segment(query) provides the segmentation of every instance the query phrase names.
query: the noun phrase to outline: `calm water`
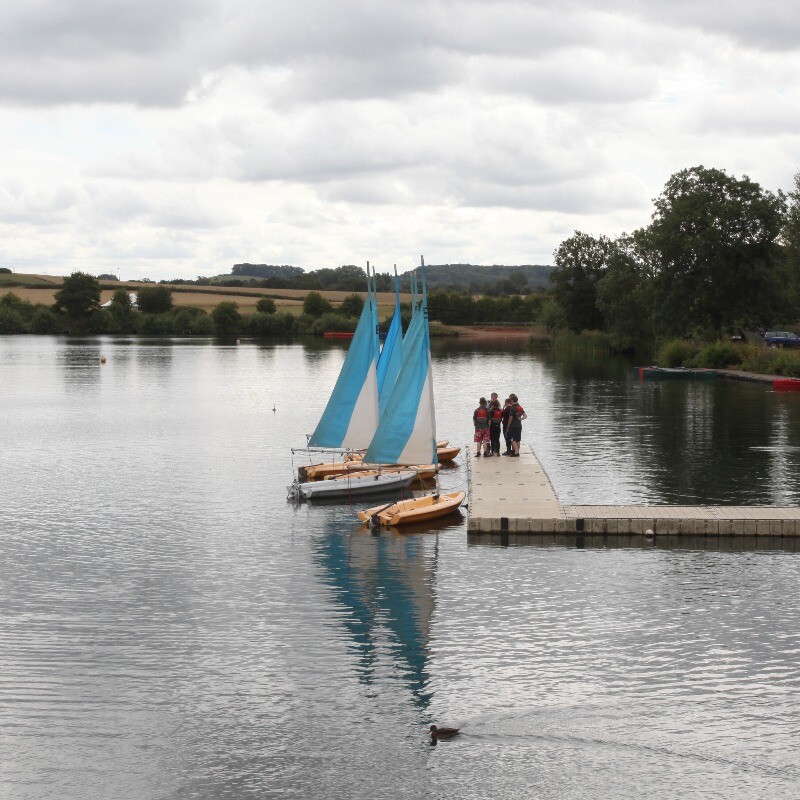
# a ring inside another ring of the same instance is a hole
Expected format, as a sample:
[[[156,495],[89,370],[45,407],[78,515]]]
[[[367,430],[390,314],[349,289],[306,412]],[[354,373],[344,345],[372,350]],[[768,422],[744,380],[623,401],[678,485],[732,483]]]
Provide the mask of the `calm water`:
[[[523,798],[794,798],[800,794],[796,749],[800,736],[800,554],[777,552],[721,553],[658,549],[497,548],[467,545],[464,520],[419,535],[363,534],[349,506],[293,507],[284,499],[293,468],[291,452],[313,428],[344,356],[341,346],[287,344],[220,346],[210,341],[69,340],[39,337],[0,338],[0,798],[45,798],[486,797]],[[578,358],[565,360],[459,343],[436,346],[435,371],[439,433],[459,444],[470,439],[472,410],[482,393],[516,391],[531,419],[525,428],[564,501],[796,504],[800,499],[800,399],[746,384],[638,384],[629,363]],[[464,735],[432,748],[422,733],[430,722],[463,725]],[[463,486],[466,472],[461,466],[443,474],[443,487]]]

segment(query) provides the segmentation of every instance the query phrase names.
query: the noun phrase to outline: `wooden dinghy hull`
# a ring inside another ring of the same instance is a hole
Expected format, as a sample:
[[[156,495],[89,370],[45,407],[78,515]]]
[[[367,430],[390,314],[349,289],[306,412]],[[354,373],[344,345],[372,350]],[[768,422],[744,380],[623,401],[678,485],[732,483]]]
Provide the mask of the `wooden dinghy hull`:
[[[305,483],[299,485],[299,492],[303,499],[328,498],[345,498],[382,492],[392,492],[409,486],[416,477],[416,473],[409,470],[399,471],[367,471],[337,476],[332,476],[324,480]]]
[[[388,506],[378,506],[358,512],[358,516],[361,521],[376,526],[390,527],[423,522],[443,516],[457,510],[466,497],[465,491],[451,493],[427,495],[420,497],[401,500]]]
[[[357,460],[352,461],[313,465],[298,468],[298,477],[301,482],[315,482],[367,470],[375,470],[377,465],[365,464]],[[391,472],[403,470],[413,470],[416,474],[415,480],[423,481],[433,479],[439,470],[439,465],[428,464],[426,465],[381,465],[380,469],[384,472]]]
[[[437,448],[437,458],[440,463],[451,461],[460,453],[461,448],[454,446],[452,447],[447,447]]]

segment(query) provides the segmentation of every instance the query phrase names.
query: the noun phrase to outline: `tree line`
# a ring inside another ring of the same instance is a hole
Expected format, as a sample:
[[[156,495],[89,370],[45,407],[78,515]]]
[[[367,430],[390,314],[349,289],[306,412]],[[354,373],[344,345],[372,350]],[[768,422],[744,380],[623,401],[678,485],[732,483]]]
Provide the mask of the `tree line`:
[[[679,171],[670,177],[654,204],[651,224],[613,239],[577,231],[561,243],[555,253],[556,267],[552,274],[553,297],[562,312],[565,325],[572,330],[605,330],[616,349],[653,348],[662,339],[695,335],[709,339],[761,325],[786,327],[800,319],[800,172],[795,178],[792,192],[768,191],[745,175],[738,178],[720,169],[698,166]]]
[[[118,289],[107,306],[100,307],[101,289],[98,280],[91,275],[76,271],[64,280],[51,305],[31,303],[10,292],[0,297],[0,334],[32,333],[37,334],[79,333],[84,334],[195,335],[205,336],[321,334],[330,330],[353,331],[365,301],[356,293],[345,298],[336,308],[317,292],[309,292],[304,301],[302,315],[278,312],[273,298],[263,297],[258,300],[254,312],[245,314],[240,311],[237,302],[222,301],[209,313],[202,309],[188,306],[174,307],[171,289],[162,285],[142,286],[136,293],[136,303],[132,303],[130,291]]]
[[[357,292],[364,291],[366,284],[366,270],[354,265],[345,265],[335,268],[322,268],[306,272],[295,266],[258,264],[235,264],[230,276],[218,276],[211,278],[199,276],[195,280],[179,279],[164,280],[160,283],[275,289],[293,289],[323,291],[342,291]],[[467,264],[426,265],[425,272],[428,289],[440,288],[470,294],[495,296],[524,295],[546,287],[553,266],[531,265],[509,266],[501,265],[483,266]],[[390,293],[394,288],[393,277],[384,271],[376,275],[377,290]],[[400,291],[406,293],[412,289],[411,274],[405,273],[399,276]]]

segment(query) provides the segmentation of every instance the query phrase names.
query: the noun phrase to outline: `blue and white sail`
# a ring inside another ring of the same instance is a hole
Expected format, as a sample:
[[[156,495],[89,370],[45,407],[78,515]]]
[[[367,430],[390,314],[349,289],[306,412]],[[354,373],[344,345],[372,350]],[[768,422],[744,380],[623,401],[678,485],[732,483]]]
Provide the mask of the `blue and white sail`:
[[[368,293],[356,330],[335,386],[322,417],[309,441],[309,446],[362,449],[369,445],[377,428],[379,416],[376,364],[377,352],[375,325],[376,316],[375,301],[372,292]]]
[[[404,349],[402,365],[390,397],[382,414],[374,437],[364,457],[366,463],[390,464],[419,464],[436,463],[436,433],[426,295],[423,278],[423,295],[416,325],[412,324],[403,343]]]
[[[377,364],[377,372],[379,399],[379,412],[382,414],[389,400],[402,364],[404,347],[403,346],[402,321],[399,292],[399,280],[395,270],[395,308],[389,330]]]

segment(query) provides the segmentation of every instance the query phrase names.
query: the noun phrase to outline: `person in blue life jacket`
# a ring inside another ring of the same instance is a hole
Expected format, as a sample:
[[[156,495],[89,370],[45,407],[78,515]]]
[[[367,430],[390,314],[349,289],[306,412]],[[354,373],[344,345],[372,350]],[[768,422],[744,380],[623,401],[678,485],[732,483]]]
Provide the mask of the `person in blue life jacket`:
[[[527,415],[519,403],[516,395],[512,393],[508,396],[511,403],[508,409],[508,421],[507,434],[511,444],[513,452],[506,454],[513,457],[519,457],[519,452],[522,429],[522,421],[526,419]]]
[[[473,414],[473,420],[475,431],[474,436],[474,440],[477,446],[476,457],[481,457],[481,445],[484,444],[484,451],[486,456],[490,456],[490,430],[489,411],[485,397],[481,397],[479,401],[479,405],[475,410]]]

